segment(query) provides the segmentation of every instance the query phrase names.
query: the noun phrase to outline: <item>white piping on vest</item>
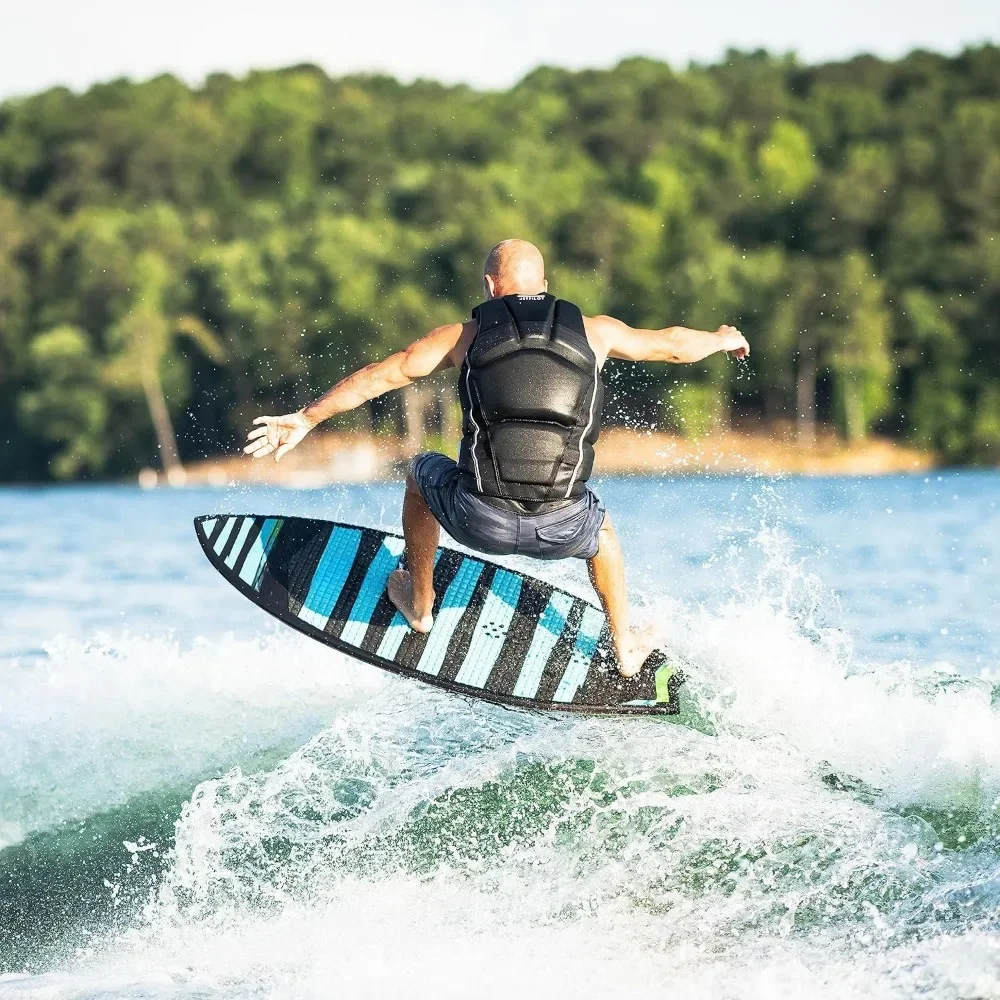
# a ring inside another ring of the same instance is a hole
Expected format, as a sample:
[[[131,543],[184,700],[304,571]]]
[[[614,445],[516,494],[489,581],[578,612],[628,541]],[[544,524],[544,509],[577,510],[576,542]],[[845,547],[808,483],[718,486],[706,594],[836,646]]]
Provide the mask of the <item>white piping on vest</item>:
[[[594,379],[592,397],[589,414],[589,420],[580,437],[579,452],[579,457],[575,467],[565,494],[564,499],[569,499],[572,490],[581,467],[584,455],[584,442],[593,424],[599,373],[598,363],[595,356]]]
[[[472,397],[469,379],[471,371],[471,367],[466,362],[466,389],[469,400],[469,415],[474,427],[474,435],[471,449],[476,479],[477,488],[481,493],[482,489],[482,479],[476,451],[480,429],[474,415],[474,402]]]

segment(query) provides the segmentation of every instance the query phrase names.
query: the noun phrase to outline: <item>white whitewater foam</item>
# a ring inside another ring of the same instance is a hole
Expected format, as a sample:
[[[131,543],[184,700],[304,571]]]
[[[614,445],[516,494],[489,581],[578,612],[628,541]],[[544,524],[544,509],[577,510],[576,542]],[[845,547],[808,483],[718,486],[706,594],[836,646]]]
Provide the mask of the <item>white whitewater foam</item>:
[[[290,748],[320,730],[347,701],[367,698],[385,683],[385,677],[286,629],[255,639],[223,638],[184,646],[173,638],[109,633],[87,643],[57,639],[48,648],[48,658],[24,666],[7,661],[2,667],[4,725],[0,730],[0,797],[4,811],[0,833],[9,844],[30,832],[122,804],[134,795],[164,787],[177,788],[273,748]]]
[[[1000,795],[1000,716],[992,705],[993,681],[985,672],[978,678],[960,675],[946,663],[918,665],[911,662],[869,663],[856,661],[848,635],[822,622],[823,610],[836,605],[819,580],[792,557],[788,541],[779,532],[763,531],[755,541],[766,557],[756,579],[717,609],[686,609],[676,601],[658,600],[652,616],[670,623],[664,630],[668,643],[693,663],[692,683],[705,710],[727,731],[787,740],[806,760],[829,763],[837,772],[860,778],[881,792],[886,805],[994,808]]]
[[[291,660],[312,679],[314,703],[330,714],[325,726],[276,765],[250,774],[240,767],[200,784],[180,819],[170,868],[140,922],[47,976],[7,978],[0,991],[27,997],[414,997],[664,997],[756,1000],[931,997],[940,1000],[1000,995],[1000,960],[995,934],[1000,864],[994,852],[943,850],[932,827],[899,806],[964,807],[989,813],[1000,787],[1000,728],[987,681],[958,677],[935,665],[858,663],[824,588],[792,558],[781,536],[765,530],[752,543],[762,558],[749,586],[734,588],[712,608],[653,598],[643,609],[694,668],[691,683],[714,735],[655,720],[552,719],[478,705],[358,665],[338,692],[308,655],[321,647],[295,637],[266,639],[260,661]],[[194,732],[190,760],[206,752],[196,723],[232,732],[214,713],[246,701],[258,732],[269,710],[291,711],[302,677],[284,689],[266,669],[230,690],[226,658],[214,712],[182,712],[201,678],[143,704],[150,723],[180,714]],[[821,780],[830,772],[871,786],[852,795]],[[152,750],[188,760],[161,738]]]

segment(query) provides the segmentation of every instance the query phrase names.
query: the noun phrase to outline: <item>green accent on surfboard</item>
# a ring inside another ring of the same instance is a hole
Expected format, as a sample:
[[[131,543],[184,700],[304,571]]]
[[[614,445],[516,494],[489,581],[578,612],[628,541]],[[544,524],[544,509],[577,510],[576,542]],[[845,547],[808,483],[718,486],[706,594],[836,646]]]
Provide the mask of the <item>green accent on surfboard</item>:
[[[665,703],[670,701],[669,682],[674,675],[676,670],[675,666],[669,662],[660,666],[656,672],[655,677],[655,699],[657,703]]]

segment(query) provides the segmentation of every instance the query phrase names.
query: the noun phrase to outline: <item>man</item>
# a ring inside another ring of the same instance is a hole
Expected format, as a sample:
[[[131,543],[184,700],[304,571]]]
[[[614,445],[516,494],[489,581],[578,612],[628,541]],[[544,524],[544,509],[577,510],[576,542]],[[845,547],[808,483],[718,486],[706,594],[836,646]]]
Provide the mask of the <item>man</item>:
[[[623,557],[613,526],[598,497],[587,487],[600,428],[603,393],[600,371],[609,356],[634,361],[697,362],[721,350],[741,359],[749,354],[748,342],[736,328],[722,325],[715,333],[678,327],[655,330],[634,329],[609,316],[583,317],[575,304],[549,296],[542,255],[534,245],[521,240],[505,240],[491,250],[484,269],[485,302],[472,311],[472,320],[439,327],[397,354],[355,372],[296,414],[256,417],[244,451],[258,459],[272,454],[277,462],[317,424],[415,380],[450,367],[460,368],[459,390],[463,413],[463,436],[458,464],[435,452],[420,455],[411,463],[402,510],[407,570],[396,570],[388,580],[389,597],[415,631],[426,632],[432,627],[434,558],[442,525],[457,542],[492,555],[521,554],[543,559],[584,558],[607,617],[623,675],[632,676],[640,669],[649,650],[630,629]]]

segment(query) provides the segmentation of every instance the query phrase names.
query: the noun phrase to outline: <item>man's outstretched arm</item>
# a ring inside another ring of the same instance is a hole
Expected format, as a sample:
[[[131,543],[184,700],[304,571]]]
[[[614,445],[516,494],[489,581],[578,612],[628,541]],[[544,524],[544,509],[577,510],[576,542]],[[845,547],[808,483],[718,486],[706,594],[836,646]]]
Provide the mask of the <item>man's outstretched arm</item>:
[[[437,328],[405,349],[381,361],[367,366],[340,381],[321,397],[294,413],[278,416],[260,416],[254,420],[244,452],[255,458],[262,458],[273,454],[276,462],[298,444],[313,427],[329,418],[349,411],[391,390],[401,388],[418,379],[459,364],[460,344],[470,324],[455,323]]]
[[[741,359],[749,355],[749,346],[743,334],[733,326],[722,325],[716,332],[705,331],[676,326],[655,330],[633,328],[613,317],[603,315],[584,319],[588,338],[601,364],[609,357],[635,361],[656,361],[676,363],[691,363],[699,361],[717,352],[728,352]]]

